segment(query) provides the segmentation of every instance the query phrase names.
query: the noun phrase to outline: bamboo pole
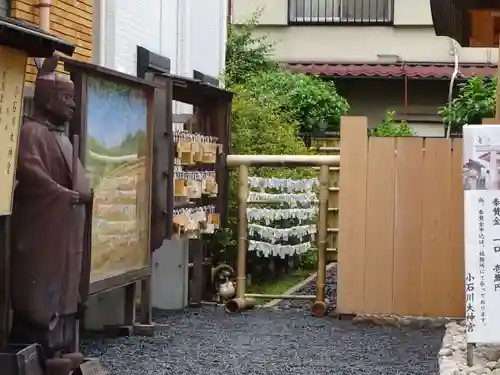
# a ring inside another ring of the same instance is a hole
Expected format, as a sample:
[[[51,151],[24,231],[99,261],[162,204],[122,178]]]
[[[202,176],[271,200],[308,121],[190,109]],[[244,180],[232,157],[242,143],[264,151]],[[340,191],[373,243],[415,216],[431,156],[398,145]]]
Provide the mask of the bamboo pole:
[[[282,166],[280,167],[289,166],[318,166],[325,165],[332,166],[339,165],[340,161],[340,155],[227,155],[227,166],[232,167],[244,165],[251,166]]]
[[[247,244],[247,234],[248,230],[247,217],[248,181],[248,166],[243,164],[239,166],[238,214],[238,234],[237,257],[236,284],[236,297],[226,303],[226,310],[229,312],[236,312],[247,308],[251,308],[255,303],[255,301],[245,298],[246,284],[246,266]]]
[[[261,294],[247,293],[244,297],[253,298],[274,299],[280,299],[301,300],[314,300],[316,299],[316,295],[301,295],[271,294]]]
[[[247,220],[247,209],[248,187],[248,167],[245,165],[241,165],[239,169],[239,191],[238,224],[237,269],[236,292],[236,298],[243,298],[246,290],[246,263],[247,241],[247,233],[248,229]]]
[[[326,164],[322,164],[320,170],[319,185],[320,183],[319,201],[318,239],[318,245],[316,289],[316,300],[312,307],[312,313],[316,316],[322,316],[326,314],[327,308],[325,301],[326,268],[327,229],[327,223],[329,186],[329,166]]]

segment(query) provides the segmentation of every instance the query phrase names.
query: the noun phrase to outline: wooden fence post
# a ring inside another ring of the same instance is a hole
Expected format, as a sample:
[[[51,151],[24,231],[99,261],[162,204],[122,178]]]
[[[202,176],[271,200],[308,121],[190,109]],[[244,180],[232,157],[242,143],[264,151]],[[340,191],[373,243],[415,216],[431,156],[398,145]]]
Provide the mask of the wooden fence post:
[[[366,117],[341,117],[341,169],[339,186],[340,190],[339,205],[339,240],[338,263],[337,310],[338,314],[351,314],[363,312],[364,304],[364,290],[365,278],[364,271],[366,240],[365,234],[366,220],[367,161],[368,157],[368,136],[367,132],[368,122]]]

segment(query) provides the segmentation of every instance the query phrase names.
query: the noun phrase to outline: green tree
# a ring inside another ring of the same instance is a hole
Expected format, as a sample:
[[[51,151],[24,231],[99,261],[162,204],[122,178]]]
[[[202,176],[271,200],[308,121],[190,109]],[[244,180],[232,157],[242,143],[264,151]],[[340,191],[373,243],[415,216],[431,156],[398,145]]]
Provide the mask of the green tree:
[[[299,126],[300,132],[320,132],[327,129],[338,130],[340,122],[340,117],[348,112],[349,108],[347,101],[337,93],[335,86],[332,81],[326,81],[318,77],[292,72],[286,69],[272,58],[273,44],[268,42],[266,37],[256,35],[256,27],[259,14],[258,12],[249,22],[243,25],[230,25],[228,34],[225,79],[226,86],[231,89],[235,86],[243,86],[254,96],[255,100],[265,105],[271,102],[280,103],[276,107],[279,112],[286,112],[287,118],[295,121]]]
[[[490,118],[495,116],[496,97],[496,78],[483,77],[477,76],[473,76],[458,85],[458,92],[456,96],[449,104],[439,108],[439,114],[442,116],[445,126],[451,126],[451,133],[461,133],[463,124],[479,124],[485,118]]]
[[[273,45],[267,42],[266,37],[262,37],[256,36],[254,32],[260,12],[258,12],[245,24],[236,26],[232,25],[228,25],[228,37],[226,47],[226,63],[224,75],[226,87],[231,87],[245,82],[248,77],[254,74],[271,70],[275,70],[279,67],[278,63],[270,58],[273,50]]]
[[[334,86],[315,77],[311,77],[287,71],[272,59],[272,45],[263,38],[255,36],[256,17],[247,24],[238,27],[230,26],[227,44],[226,67],[224,78],[226,87],[234,93],[232,108],[231,151],[235,154],[306,154],[313,153],[304,144],[303,140],[299,136],[299,129],[303,119],[307,118],[308,130],[322,128],[329,122],[339,122],[341,114],[347,110],[347,103],[335,91]],[[228,227],[209,239],[208,245],[215,258],[222,259],[234,264],[236,257],[236,237],[238,170],[230,169],[230,178]],[[293,178],[297,179],[311,177],[317,174],[310,168],[252,168],[249,172],[252,176]],[[250,253],[248,268],[250,272],[268,262]]]
[[[347,101],[337,93],[333,81],[326,81],[317,77],[289,71],[282,69],[269,70],[250,76],[246,83],[251,89],[253,93],[260,101],[265,102],[272,100],[279,102],[279,110],[288,113],[294,121],[300,124],[300,132],[319,132],[327,130],[338,130],[341,116],[345,115],[349,109]]]

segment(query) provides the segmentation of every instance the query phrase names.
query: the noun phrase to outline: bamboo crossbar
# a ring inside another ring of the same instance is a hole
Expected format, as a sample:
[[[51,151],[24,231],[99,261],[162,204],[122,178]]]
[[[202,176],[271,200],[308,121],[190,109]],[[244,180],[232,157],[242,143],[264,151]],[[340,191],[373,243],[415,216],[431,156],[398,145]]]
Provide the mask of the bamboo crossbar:
[[[249,200],[248,199],[247,204],[253,204],[251,205],[258,204],[268,205],[277,204],[283,204],[283,201],[275,200],[276,201],[268,200],[270,201],[265,200],[259,201],[260,200],[253,201]]]
[[[340,164],[340,155],[227,155],[227,167],[234,167],[243,165],[252,166],[278,166],[282,167],[289,166],[322,166],[320,165],[337,166]]]
[[[300,300],[315,300],[317,296],[313,295],[288,295],[282,294],[284,295],[276,294],[260,294],[246,293],[244,298],[252,298],[273,299],[279,299]]]

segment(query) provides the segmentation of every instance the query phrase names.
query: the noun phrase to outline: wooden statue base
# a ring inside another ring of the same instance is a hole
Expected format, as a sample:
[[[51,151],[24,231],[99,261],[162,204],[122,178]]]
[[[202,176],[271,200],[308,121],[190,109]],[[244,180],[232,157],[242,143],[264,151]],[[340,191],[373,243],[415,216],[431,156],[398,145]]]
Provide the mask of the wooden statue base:
[[[4,352],[0,352],[0,367],[2,375],[45,375],[44,370],[41,364],[43,356],[41,346],[36,344],[30,345],[8,345]],[[109,375],[109,372],[105,370],[98,359],[92,358],[87,358],[79,367],[79,368],[71,373],[71,375]]]
[[[4,351],[0,353],[0,367],[2,375],[43,375],[43,368],[41,367],[42,349],[40,345],[34,344],[32,345],[8,345]]]

